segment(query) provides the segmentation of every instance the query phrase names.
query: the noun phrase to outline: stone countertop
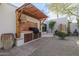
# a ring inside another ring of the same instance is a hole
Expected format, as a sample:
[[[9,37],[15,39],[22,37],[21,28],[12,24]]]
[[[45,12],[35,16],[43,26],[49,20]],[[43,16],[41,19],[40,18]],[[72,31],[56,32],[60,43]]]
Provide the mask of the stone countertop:
[[[25,34],[30,33],[34,33],[31,31],[23,31],[20,33],[27,33]]]

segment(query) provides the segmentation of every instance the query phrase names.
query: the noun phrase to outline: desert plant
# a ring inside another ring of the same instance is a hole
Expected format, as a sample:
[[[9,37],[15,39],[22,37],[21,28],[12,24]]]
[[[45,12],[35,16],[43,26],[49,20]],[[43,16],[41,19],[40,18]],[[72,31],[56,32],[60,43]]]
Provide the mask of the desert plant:
[[[49,28],[51,29],[51,33],[53,29],[56,22],[54,21],[50,21],[49,24]]]

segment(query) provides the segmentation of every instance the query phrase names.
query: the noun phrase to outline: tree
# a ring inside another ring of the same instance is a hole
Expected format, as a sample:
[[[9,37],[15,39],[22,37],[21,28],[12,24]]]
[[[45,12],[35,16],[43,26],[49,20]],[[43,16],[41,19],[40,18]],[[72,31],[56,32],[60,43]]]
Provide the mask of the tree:
[[[46,5],[48,5],[48,9],[53,12],[57,14],[57,19],[58,19],[60,14],[64,14],[64,15],[68,12],[66,8],[70,6],[72,4],[66,3],[53,3],[49,4]]]
[[[61,6],[57,3],[51,3],[53,4],[48,4],[48,7],[50,11],[52,11],[57,14],[57,20],[59,17],[59,13],[61,10],[61,8],[58,8]]]
[[[54,21],[50,21],[49,24],[49,28],[51,29],[51,33],[53,29],[56,22]]]
[[[65,15],[69,17],[69,19],[71,19],[71,15],[73,15],[77,17],[79,17],[79,14],[78,16],[76,12],[77,8],[76,6],[78,6],[78,4],[66,3],[50,3],[52,4],[47,4],[49,10],[56,13],[57,15],[57,19],[58,19],[60,14],[61,14]]]
[[[77,15],[79,15],[79,4],[77,4],[76,7],[77,11]],[[79,26],[79,16],[76,17],[78,28]]]

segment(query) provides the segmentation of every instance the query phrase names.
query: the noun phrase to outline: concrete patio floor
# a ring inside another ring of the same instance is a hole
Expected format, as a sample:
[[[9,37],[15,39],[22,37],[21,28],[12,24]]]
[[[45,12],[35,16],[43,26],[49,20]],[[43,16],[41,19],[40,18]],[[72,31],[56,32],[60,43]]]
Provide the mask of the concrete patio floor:
[[[3,51],[0,51],[0,55],[3,56],[79,56],[79,37],[78,37],[70,36],[72,37],[67,37],[66,40],[59,40],[59,38],[57,37],[43,37],[39,39],[35,39],[37,40],[30,42],[32,43],[28,43],[20,47],[16,47],[7,51],[1,52]]]
[[[41,38],[44,40],[45,39],[46,41],[46,43],[41,46],[33,52],[30,56],[79,56],[79,47],[78,43],[79,45],[78,41],[79,43],[78,37],[67,37],[66,40],[59,40],[58,38]]]

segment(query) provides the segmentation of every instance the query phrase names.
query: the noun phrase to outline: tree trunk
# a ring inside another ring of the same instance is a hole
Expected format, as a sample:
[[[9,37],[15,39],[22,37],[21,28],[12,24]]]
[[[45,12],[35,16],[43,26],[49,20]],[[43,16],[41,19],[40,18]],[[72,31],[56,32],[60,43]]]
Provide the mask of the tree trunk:
[[[59,15],[57,11],[57,21],[59,19]]]

